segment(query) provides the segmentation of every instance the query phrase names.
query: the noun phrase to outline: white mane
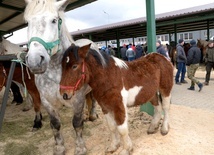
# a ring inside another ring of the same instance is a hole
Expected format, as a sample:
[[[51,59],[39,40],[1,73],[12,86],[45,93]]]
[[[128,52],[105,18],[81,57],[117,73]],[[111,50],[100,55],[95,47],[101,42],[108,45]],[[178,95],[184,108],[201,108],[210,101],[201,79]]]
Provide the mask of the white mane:
[[[15,54],[17,54],[24,51],[25,49],[20,47],[19,45],[12,43],[9,41],[4,39],[3,38],[1,43],[0,41],[0,55]]]
[[[111,57],[114,59],[115,63],[115,65],[119,67],[119,68],[123,68],[128,69],[128,66],[124,61],[113,56]]]

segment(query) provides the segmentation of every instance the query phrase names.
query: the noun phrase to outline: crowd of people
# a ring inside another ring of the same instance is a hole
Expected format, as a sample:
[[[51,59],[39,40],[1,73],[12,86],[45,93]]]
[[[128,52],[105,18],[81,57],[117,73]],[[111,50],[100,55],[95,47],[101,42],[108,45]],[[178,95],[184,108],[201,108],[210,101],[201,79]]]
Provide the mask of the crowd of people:
[[[187,72],[187,76],[191,81],[190,88],[189,86],[188,90],[195,90],[195,85],[199,86],[198,87],[198,90],[201,91],[204,85],[209,85],[210,78],[212,69],[214,69],[214,42],[213,40],[209,41],[208,42],[206,49],[205,55],[202,55],[202,53],[195,40],[194,39],[190,41],[190,46],[186,52],[184,50],[184,44],[185,44],[183,39],[179,39],[177,44],[176,47],[176,52],[175,61],[177,71],[175,75],[175,84],[179,85],[188,83],[185,79],[186,74]],[[147,52],[143,46],[142,44],[134,45],[130,44],[128,45],[124,44],[120,49],[120,58],[126,61],[132,61],[141,57],[147,54]],[[203,60],[206,66],[206,69],[205,82],[200,82],[195,76],[195,74],[201,62],[201,57],[203,57]],[[167,45],[162,45],[160,40],[157,40],[156,43],[156,52],[164,56],[170,61],[171,59],[169,55],[169,50]],[[116,56],[116,53],[114,49],[109,45],[107,48],[103,47],[100,49],[110,55]]]

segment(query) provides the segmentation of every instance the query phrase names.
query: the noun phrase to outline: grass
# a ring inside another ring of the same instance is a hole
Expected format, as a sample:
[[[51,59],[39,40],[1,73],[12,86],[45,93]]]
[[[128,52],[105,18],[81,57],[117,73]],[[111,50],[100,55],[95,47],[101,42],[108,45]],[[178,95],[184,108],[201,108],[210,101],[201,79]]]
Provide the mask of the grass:
[[[27,144],[19,143],[12,142],[7,144],[6,145],[4,149],[4,154],[7,155],[39,155],[39,152],[38,148],[31,144]]]

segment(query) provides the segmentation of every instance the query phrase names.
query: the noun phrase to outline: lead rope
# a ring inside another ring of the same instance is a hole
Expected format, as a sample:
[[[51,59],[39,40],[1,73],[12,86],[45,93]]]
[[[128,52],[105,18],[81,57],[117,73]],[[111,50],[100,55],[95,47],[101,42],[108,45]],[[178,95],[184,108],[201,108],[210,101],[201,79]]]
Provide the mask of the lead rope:
[[[18,63],[20,63],[21,67],[22,76],[22,80],[24,87],[24,96],[26,99],[28,92],[27,94],[27,89],[26,84],[24,78],[24,72],[23,65],[25,65],[26,66],[27,76],[28,74],[28,79],[31,79],[31,76],[30,76],[28,68],[26,64],[24,62],[22,56],[21,58],[21,54],[26,54],[26,52],[19,52],[17,55],[17,59],[10,60]]]

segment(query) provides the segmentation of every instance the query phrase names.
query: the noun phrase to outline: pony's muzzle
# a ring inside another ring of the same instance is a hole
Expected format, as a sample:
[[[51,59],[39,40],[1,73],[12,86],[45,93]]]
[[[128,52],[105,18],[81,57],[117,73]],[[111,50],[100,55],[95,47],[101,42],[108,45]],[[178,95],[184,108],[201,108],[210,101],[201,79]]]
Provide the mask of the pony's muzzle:
[[[72,95],[69,97],[67,93],[63,93],[63,99],[66,100],[70,100],[72,97]]]

